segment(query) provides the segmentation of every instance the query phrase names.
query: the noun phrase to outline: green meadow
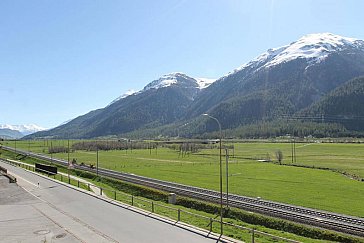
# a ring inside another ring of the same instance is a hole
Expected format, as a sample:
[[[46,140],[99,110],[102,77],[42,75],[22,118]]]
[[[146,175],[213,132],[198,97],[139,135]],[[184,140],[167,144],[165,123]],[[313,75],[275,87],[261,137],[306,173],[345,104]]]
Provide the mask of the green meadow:
[[[296,143],[296,159],[293,164],[315,168],[288,166],[292,164],[291,149],[291,143],[276,143],[250,142],[248,143],[234,143],[234,150],[229,149],[229,171],[226,173],[225,155],[223,159],[223,187],[226,192],[226,175],[228,173],[229,187],[229,193],[238,194],[297,205],[364,217],[364,182],[345,176],[341,173],[317,168],[329,168],[364,178],[364,144],[326,143]],[[127,150],[99,151],[99,167],[141,175],[174,182],[212,189],[219,190],[219,151],[215,145],[210,149],[203,149],[195,153],[191,153],[183,156],[177,151],[169,148],[161,147],[154,149],[139,149]],[[48,153],[47,141],[17,141],[17,148],[42,153]],[[75,151],[70,153],[70,159],[76,159],[78,163],[92,164],[96,166],[96,151]],[[283,165],[279,165],[275,156],[276,150],[281,150],[283,154]],[[52,146],[68,146],[67,141],[52,141]],[[52,156],[68,160],[68,153],[57,153]],[[2,144],[14,147],[15,141],[6,141]],[[273,162],[259,162],[259,160],[270,158]],[[80,141],[70,141],[71,145]]]

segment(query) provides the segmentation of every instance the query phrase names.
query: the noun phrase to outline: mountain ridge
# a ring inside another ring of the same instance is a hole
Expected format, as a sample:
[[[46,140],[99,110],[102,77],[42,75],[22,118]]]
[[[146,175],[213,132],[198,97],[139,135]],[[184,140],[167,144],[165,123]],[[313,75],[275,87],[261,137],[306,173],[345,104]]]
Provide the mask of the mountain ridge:
[[[149,129],[170,124],[189,123],[204,113],[208,113],[219,119],[224,128],[233,129],[237,127],[263,121],[272,121],[284,115],[293,115],[308,107],[319,100],[333,90],[351,79],[364,75],[364,41],[352,38],[343,37],[328,33],[307,35],[289,44],[282,47],[271,49],[249,62],[202,88],[198,85],[198,80],[179,72],[164,75],[160,78],[149,83],[140,91],[132,93],[112,103],[108,106],[75,119],[69,123],[62,126],[62,132],[56,132],[57,128],[42,134],[49,134],[62,137],[67,130],[82,137],[91,137],[126,134],[138,130]],[[197,126],[208,131],[210,126],[205,125]],[[34,136],[42,135],[39,133]]]
[[[46,130],[46,128],[44,128],[35,124],[16,125],[5,124],[0,124],[0,129],[7,129],[15,131],[19,131],[23,136],[40,131]]]
[[[276,56],[276,54],[268,58],[264,53],[256,58],[220,78],[206,89],[198,98],[189,111],[189,119],[207,111],[212,113],[214,108],[220,103],[236,96],[242,96],[261,91],[271,93],[277,84],[287,83],[282,87],[287,92],[294,93],[294,90],[288,91],[286,86],[290,85],[298,90],[303,89],[300,85],[300,82],[307,82],[306,86],[311,86],[311,100],[313,101],[319,98],[322,94],[327,92],[343,82],[360,75],[363,73],[364,57],[364,42],[360,40],[354,40],[361,44],[353,47],[353,45],[342,46],[335,52],[331,51],[330,56],[323,52],[324,57],[320,62],[312,63],[312,58],[302,58],[298,56],[294,59],[274,65],[265,66]],[[341,70],[343,65],[348,67],[348,70]],[[320,83],[314,81],[320,78]],[[323,73],[327,76],[321,75],[319,72]],[[292,82],[286,82],[288,78]],[[334,38],[339,39],[339,37]],[[295,99],[295,97],[290,98]]]
[[[178,83],[177,77],[182,77],[186,79],[190,79],[191,81],[192,86],[196,86],[197,87],[201,90],[206,88],[215,81],[216,81],[216,79],[204,78],[193,78],[188,76],[188,75],[181,72],[174,72],[166,74],[165,74],[160,77],[160,78],[149,83],[141,90],[137,91],[133,90],[129,90],[125,93],[120,96],[110,103],[111,104],[129,96],[139,94],[146,91],[150,89],[156,89],[161,88],[168,87],[172,85],[177,85]]]
[[[147,85],[140,91],[124,97],[111,103],[104,108],[92,111],[84,115],[77,117],[68,123],[45,132],[41,132],[32,137],[38,136],[47,137],[62,137],[73,138],[84,137],[88,138],[115,134],[129,132],[135,129],[139,129],[144,127],[157,126],[176,121],[184,116],[184,112],[188,106],[194,99],[200,90],[197,80],[181,73],[164,74],[160,79],[153,81]]]

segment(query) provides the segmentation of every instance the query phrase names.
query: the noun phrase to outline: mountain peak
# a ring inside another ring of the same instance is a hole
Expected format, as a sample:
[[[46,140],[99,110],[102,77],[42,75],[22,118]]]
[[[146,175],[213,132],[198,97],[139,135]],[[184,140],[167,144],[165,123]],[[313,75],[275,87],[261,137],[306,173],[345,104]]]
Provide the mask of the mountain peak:
[[[314,33],[305,35],[298,40],[298,41],[292,43],[316,44],[330,44],[334,46],[338,46],[346,44],[353,45],[355,45],[355,42],[360,41],[359,39],[346,37],[341,36],[326,32],[327,33]]]
[[[0,129],[8,129],[21,132],[24,135],[26,135],[40,131],[46,130],[47,129],[34,124],[18,125],[12,125],[4,124],[0,124]]]
[[[347,47],[360,48],[364,48],[364,42],[361,40],[341,36],[329,33],[317,33],[313,34],[309,34],[302,37],[298,40],[288,45],[278,48],[270,49],[260,57],[265,57],[268,62],[263,65],[266,67],[270,67],[281,63],[290,61],[298,58],[309,59],[310,63],[317,63],[323,61],[329,55],[334,52],[339,51]]]
[[[214,82],[216,81],[216,79],[206,78],[196,78],[197,83],[199,87],[199,89],[204,89],[206,88]]]
[[[142,90],[136,91],[131,89],[112,101],[109,105],[111,105],[120,100],[132,95],[137,95],[142,93],[151,89],[156,89],[168,87],[174,85],[180,85],[186,87],[190,87],[198,89],[205,89],[211,84],[216,81],[216,79],[206,78],[193,78],[181,72],[173,72],[166,74],[162,75],[159,79],[153,81],[145,86]]]
[[[127,97],[131,95],[133,95],[137,93],[138,93],[138,92],[132,89],[130,89],[123,94],[117,98],[112,101],[109,105],[113,104],[118,101]]]
[[[341,36],[330,33],[315,33],[311,34],[308,34],[293,42],[287,45],[276,48],[271,48],[251,61],[239,67],[232,72],[228,73],[225,77],[247,68],[253,68],[255,69],[272,67],[279,64],[297,59],[299,58],[308,60],[308,66],[315,63],[318,63],[326,59],[330,54],[348,47],[353,48],[358,48],[364,50],[364,42],[363,40]]]
[[[171,86],[172,85],[176,84],[182,81],[182,82],[186,80],[195,80],[183,73],[179,72],[173,72],[168,74],[163,75],[158,79],[153,81],[147,85],[146,85],[142,91],[146,91],[150,89],[157,89]]]

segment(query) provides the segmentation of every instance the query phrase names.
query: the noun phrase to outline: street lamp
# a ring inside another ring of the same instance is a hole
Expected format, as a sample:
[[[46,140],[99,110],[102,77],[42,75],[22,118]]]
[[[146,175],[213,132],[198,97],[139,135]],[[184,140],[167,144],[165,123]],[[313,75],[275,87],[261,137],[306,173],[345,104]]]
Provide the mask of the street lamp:
[[[223,207],[222,209],[223,201],[222,183],[222,134],[221,125],[217,118],[216,118],[205,113],[203,116],[206,116],[214,120],[218,123],[220,135],[219,142],[219,155],[220,173],[220,212],[221,236],[223,233]]]
[[[68,165],[67,169],[68,175],[68,182],[70,185],[70,141],[68,138]]]
[[[96,165],[96,173],[98,177],[98,173],[99,161],[99,155],[98,144],[96,147],[96,160],[97,158]]]
[[[51,165],[53,162],[53,152],[52,139],[50,144],[51,148]],[[49,151],[49,146],[48,148],[48,153]]]

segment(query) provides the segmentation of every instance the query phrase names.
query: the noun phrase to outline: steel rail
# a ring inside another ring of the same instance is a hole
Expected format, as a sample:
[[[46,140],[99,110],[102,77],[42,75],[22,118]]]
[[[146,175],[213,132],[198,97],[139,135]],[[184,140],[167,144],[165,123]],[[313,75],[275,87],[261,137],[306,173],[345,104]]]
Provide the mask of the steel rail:
[[[356,217],[308,208],[281,203],[233,194],[229,194],[229,202],[231,206],[246,210],[284,219],[309,225],[332,230],[349,234],[364,237],[364,219]],[[219,203],[220,197],[220,193],[216,191],[160,180],[136,175],[128,173],[114,171],[102,168],[99,168],[99,174],[129,182],[150,187],[164,191],[175,193],[182,196],[186,196],[216,203]],[[64,160],[51,158],[47,156],[17,149],[16,152],[20,154],[67,166],[68,162]],[[86,166],[75,165],[74,168],[91,172],[96,171]],[[2,146],[3,149],[15,152],[14,148]],[[226,198],[226,194],[223,194],[224,198]]]

